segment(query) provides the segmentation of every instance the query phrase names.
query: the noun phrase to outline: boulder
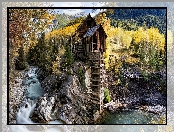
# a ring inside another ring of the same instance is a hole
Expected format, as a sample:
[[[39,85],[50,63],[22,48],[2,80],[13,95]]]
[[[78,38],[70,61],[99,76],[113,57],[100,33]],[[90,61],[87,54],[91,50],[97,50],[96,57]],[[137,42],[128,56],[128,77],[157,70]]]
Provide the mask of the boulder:
[[[42,97],[37,101],[36,106],[33,113],[33,116],[31,117],[34,122],[45,123],[50,122],[48,121],[52,120],[51,116],[52,110],[53,107],[55,102],[55,98],[53,97],[45,98],[47,97]]]
[[[67,124],[72,124],[74,122],[75,116],[76,115],[74,109],[72,109],[72,107],[68,104],[66,104],[62,106],[59,114],[59,119],[60,119],[66,123]]]
[[[166,111],[166,108],[163,106],[157,105],[155,106],[149,106],[148,108],[148,112],[157,113],[161,113]]]

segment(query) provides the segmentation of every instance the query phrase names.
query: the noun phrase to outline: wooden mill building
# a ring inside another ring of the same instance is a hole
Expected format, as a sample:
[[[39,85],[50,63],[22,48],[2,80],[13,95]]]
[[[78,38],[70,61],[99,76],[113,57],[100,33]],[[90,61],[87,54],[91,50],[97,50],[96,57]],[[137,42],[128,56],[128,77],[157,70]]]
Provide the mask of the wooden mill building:
[[[90,80],[91,84],[90,85],[90,89],[88,89],[88,98],[91,108],[91,114],[93,117],[94,121],[97,119],[100,113],[103,109],[104,90],[105,70],[103,60],[103,53],[105,52],[106,48],[106,40],[107,36],[102,26],[103,25],[97,25],[97,24],[94,19],[95,18],[92,18],[90,14],[89,14],[79,27],[78,27],[76,32],[74,36],[75,36],[79,38],[79,41],[75,44],[73,45],[73,49],[72,49],[76,59],[80,59],[82,61],[88,62],[88,63],[90,67],[90,73],[91,75]]]

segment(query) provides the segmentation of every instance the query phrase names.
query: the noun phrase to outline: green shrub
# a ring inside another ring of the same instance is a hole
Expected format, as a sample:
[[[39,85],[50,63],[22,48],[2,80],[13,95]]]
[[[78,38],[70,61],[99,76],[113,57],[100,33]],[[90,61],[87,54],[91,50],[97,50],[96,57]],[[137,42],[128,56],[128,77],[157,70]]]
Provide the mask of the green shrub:
[[[83,88],[85,88],[85,73],[83,71],[82,67],[79,67],[78,71],[79,79],[80,82]]]
[[[142,71],[142,75],[143,75],[145,81],[148,81],[150,76],[149,76],[148,72],[144,71]]]
[[[106,103],[110,102],[110,96],[109,89],[105,88],[104,89],[104,102]]]
[[[63,56],[62,63],[61,61],[61,66],[62,70],[65,69],[69,69],[73,66],[74,62],[74,59],[72,53],[70,49],[69,43],[68,42],[66,43],[64,49],[65,47],[65,52]]]

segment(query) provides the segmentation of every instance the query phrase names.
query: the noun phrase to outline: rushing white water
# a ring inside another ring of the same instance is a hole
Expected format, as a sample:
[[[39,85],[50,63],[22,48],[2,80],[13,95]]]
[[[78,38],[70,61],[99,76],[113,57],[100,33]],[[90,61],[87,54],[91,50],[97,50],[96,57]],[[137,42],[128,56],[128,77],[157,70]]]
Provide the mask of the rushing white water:
[[[63,123],[57,120],[54,121],[51,121],[47,124],[61,124]]]
[[[31,67],[27,73],[29,77],[33,77],[37,78],[37,72],[38,68],[36,67]]]
[[[34,105],[32,100],[28,100],[19,110],[19,112],[17,114],[17,124],[38,124],[39,126],[39,123],[35,123],[29,118],[33,111],[36,105],[35,103]],[[28,132],[32,131],[30,130],[24,125],[17,125],[13,126],[10,126],[10,128],[11,132]],[[42,131],[44,132],[61,132],[60,128],[56,127],[52,126],[54,127],[50,127],[45,130]],[[51,121],[47,124],[61,124],[63,123],[57,120],[54,121]],[[34,126],[31,127],[34,129]],[[33,129],[32,132],[34,132]],[[38,132],[37,130],[36,132]]]
[[[33,67],[31,67],[29,71],[26,73],[28,77],[26,79],[24,84],[27,86],[27,93],[26,95],[28,99],[26,99],[20,107],[20,108],[16,116],[16,118],[17,124],[38,124],[39,126],[39,123],[34,123],[30,118],[33,112],[35,107],[36,107],[35,100],[39,97],[43,96],[44,94],[43,90],[38,79],[37,78],[37,72],[36,74],[37,68]],[[29,130],[25,125],[16,125],[14,126],[10,126],[10,131],[13,132],[29,132],[32,130]],[[59,128],[55,127],[50,127],[47,129],[42,131],[47,132],[61,132],[61,130]],[[47,124],[61,124],[63,123],[57,120],[56,120],[55,121],[51,121]],[[35,126],[31,127],[34,128],[34,127]],[[34,132],[33,129],[32,132]]]
[[[36,105],[35,103],[32,107],[31,105],[31,103],[30,105],[27,101],[26,104],[20,108],[17,114],[17,118],[16,121],[17,119],[17,124],[34,124],[34,122],[32,122],[30,118],[29,118],[32,113],[33,112]]]
[[[35,99],[44,95],[44,92],[42,88],[38,79],[37,78],[37,68],[33,67],[32,69],[31,67],[27,74],[28,76],[25,81],[25,85],[26,85],[28,86],[27,91],[27,97],[29,97],[29,98],[34,100]]]
[[[37,78],[37,68],[33,67],[32,66],[28,72],[27,71],[27,75],[28,77],[26,79],[24,84],[27,86],[27,93],[26,95],[28,99],[25,100],[27,101],[24,101],[19,110],[16,117],[17,124],[37,124],[39,123],[34,123],[30,118],[30,117],[32,114],[34,110],[34,109],[36,106],[35,101],[36,103],[36,99],[44,95],[44,92],[42,88],[38,79]],[[62,124],[62,122],[55,120],[57,121],[51,121],[47,124]],[[19,129],[27,129],[23,127],[22,127]]]
[[[36,105],[37,104],[33,104],[33,101],[28,100],[28,102],[22,106],[17,114],[17,124],[38,124],[40,123],[35,123],[29,118],[33,111]],[[24,125],[18,125],[14,126],[10,126],[11,132],[30,132],[30,130]],[[61,132],[60,128],[56,127],[52,126],[54,127],[50,127],[43,131],[46,132]],[[47,124],[61,124],[63,123],[57,120],[54,121],[51,121]],[[31,127],[34,129],[34,126]],[[33,129],[32,132],[34,132]]]

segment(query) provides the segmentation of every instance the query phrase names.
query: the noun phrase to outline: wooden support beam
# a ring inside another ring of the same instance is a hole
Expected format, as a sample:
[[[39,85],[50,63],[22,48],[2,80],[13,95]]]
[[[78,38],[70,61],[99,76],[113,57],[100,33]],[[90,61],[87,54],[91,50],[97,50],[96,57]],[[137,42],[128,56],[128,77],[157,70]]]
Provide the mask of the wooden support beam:
[[[97,81],[98,82],[102,80],[99,79],[92,79],[90,80],[96,82]]]
[[[93,75],[100,75],[100,73],[90,73]]]
[[[91,84],[91,87],[99,87],[100,85],[101,84],[97,85]]]

